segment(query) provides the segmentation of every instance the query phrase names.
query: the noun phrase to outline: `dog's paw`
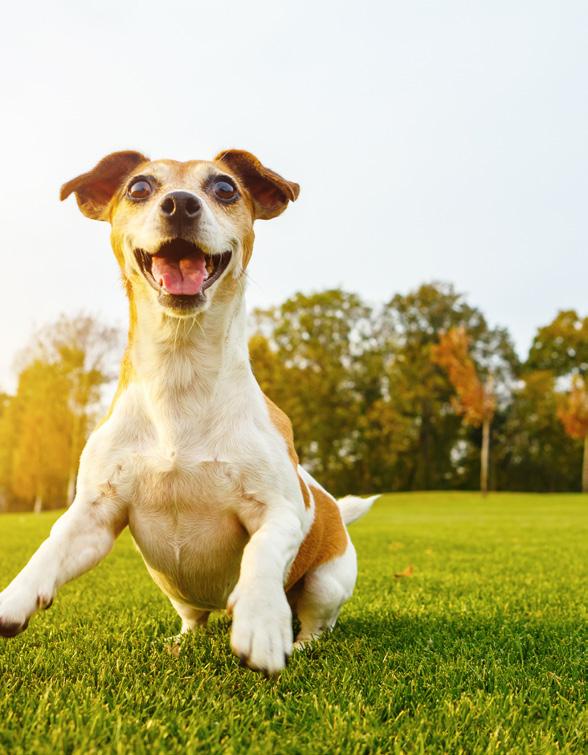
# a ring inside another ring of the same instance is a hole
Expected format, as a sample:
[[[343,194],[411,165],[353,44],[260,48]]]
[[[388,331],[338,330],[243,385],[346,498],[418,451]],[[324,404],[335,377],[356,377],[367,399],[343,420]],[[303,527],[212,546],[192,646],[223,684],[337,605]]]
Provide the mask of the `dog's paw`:
[[[270,596],[249,592],[243,593],[237,588],[229,599],[228,608],[233,617],[231,636],[231,646],[233,651],[240,659],[243,664],[254,670],[259,671],[268,677],[277,675],[285,666],[293,649],[292,614],[283,590],[277,589],[275,595]]]
[[[23,632],[28,626],[29,620],[25,619],[24,621],[14,620],[10,617],[4,617],[0,615],[0,637],[9,638],[14,637]]]
[[[13,594],[4,591],[0,596],[0,636],[7,638],[14,637],[22,632],[27,628],[30,616],[32,612],[28,610],[27,601],[20,600]]]
[[[12,638],[24,631],[28,626],[29,620],[36,610],[49,608],[53,601],[53,592],[40,593],[24,587],[19,589],[16,585],[9,587],[0,594],[0,637]]]

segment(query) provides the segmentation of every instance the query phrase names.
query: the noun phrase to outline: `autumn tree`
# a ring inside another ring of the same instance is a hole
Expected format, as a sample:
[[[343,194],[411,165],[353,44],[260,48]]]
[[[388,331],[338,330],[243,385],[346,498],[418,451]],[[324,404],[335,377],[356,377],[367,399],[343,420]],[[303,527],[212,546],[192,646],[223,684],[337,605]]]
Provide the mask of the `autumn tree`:
[[[482,427],[480,487],[484,497],[488,492],[488,477],[490,429],[496,406],[492,374],[488,377],[485,383],[481,381],[469,352],[469,339],[463,325],[441,334],[438,345],[433,348],[431,353],[432,361],[442,367],[447,373],[456,394],[452,402],[457,414],[461,415],[465,424],[475,427]]]
[[[467,450],[477,441],[477,431],[464,427],[452,409],[453,388],[445,371],[432,361],[431,354],[438,342],[440,332],[463,326],[470,337],[470,356],[483,382],[493,373],[496,393],[500,405],[506,403],[511,391],[518,365],[518,360],[508,332],[503,328],[489,326],[482,313],[449,284],[434,282],[425,284],[405,295],[396,295],[385,307],[380,318],[381,347],[386,356],[385,365],[386,395],[411,425],[405,437],[409,448],[402,456],[397,469],[401,487],[405,489],[434,489],[453,488],[471,484],[469,480],[477,475],[468,465],[479,463]],[[458,450],[466,465],[456,463],[455,456]]]
[[[573,380],[571,389],[565,400],[561,402],[558,411],[558,416],[568,435],[583,442],[582,487],[582,492],[588,492],[588,389],[585,380],[576,375]]]

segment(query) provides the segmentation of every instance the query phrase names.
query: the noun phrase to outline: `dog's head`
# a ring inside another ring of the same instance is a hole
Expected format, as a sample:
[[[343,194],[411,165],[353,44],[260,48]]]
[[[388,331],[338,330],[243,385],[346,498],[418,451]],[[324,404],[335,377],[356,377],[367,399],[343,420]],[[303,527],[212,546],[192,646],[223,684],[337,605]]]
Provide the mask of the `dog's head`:
[[[61,189],[62,200],[74,192],[81,211],[89,218],[111,222],[113,248],[125,280],[135,294],[150,298],[172,316],[191,316],[208,307],[218,291],[230,289],[247,265],[252,253],[254,220],[272,218],[282,213],[289,202],[298,198],[299,186],[286,180],[264,166],[250,153],[238,150],[222,151],[213,161],[191,161],[182,163],[170,160],[151,161],[140,153],[131,151],[113,153],[104,158],[91,170],[67,182]]]

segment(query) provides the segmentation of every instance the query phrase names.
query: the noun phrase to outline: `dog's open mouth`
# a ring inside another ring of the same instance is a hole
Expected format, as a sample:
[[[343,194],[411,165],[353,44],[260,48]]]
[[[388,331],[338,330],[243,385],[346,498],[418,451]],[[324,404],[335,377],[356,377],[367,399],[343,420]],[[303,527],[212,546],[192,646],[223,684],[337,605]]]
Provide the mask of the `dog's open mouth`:
[[[213,255],[206,253],[195,244],[182,239],[175,239],[163,243],[154,255],[140,249],[134,250],[139,265],[148,282],[160,293],[176,297],[197,297],[201,295],[221,277],[231,260],[231,251]]]

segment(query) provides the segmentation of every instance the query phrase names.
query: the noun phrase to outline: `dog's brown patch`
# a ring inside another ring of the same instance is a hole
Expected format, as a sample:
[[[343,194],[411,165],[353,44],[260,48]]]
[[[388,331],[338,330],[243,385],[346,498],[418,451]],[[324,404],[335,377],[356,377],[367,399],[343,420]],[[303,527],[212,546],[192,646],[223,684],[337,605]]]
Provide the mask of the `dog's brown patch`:
[[[310,499],[308,487],[298,472],[299,459],[295,448],[293,430],[291,422],[287,415],[265,395],[265,398],[271,421],[282,436],[286,443],[289,457],[296,471],[298,478],[300,487],[306,509],[310,507]]]
[[[347,534],[343,523],[339,509],[334,499],[321,489],[311,484],[310,488],[315,502],[315,513],[313,522],[310,530],[303,542],[293,563],[286,584],[286,592],[294,587],[308,571],[344,553],[348,544]]]

